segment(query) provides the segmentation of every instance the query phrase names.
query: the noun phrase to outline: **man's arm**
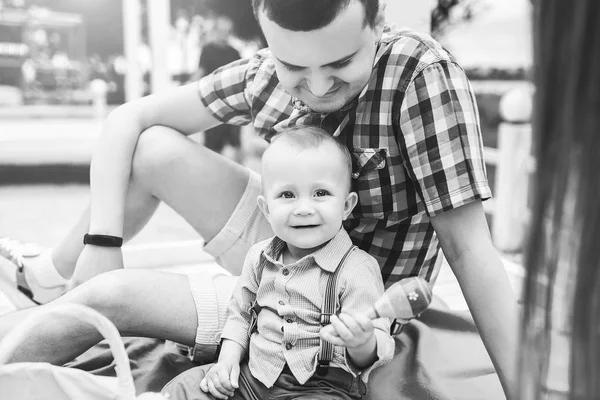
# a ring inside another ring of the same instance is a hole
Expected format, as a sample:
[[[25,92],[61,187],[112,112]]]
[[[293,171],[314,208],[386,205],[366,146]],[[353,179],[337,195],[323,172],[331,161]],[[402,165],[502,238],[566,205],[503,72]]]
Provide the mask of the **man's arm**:
[[[106,119],[101,136],[96,144],[92,159],[90,175],[91,185],[90,223],[88,233],[104,234],[122,237],[124,229],[125,200],[130,178],[132,161],[136,145],[140,134],[151,126],[158,125],[170,127],[186,135],[206,129],[219,123],[200,101],[196,83],[170,91],[146,97],[123,105],[114,110]],[[96,275],[111,269],[122,268],[122,252],[118,249],[93,246],[86,246],[79,257],[75,271],[71,280],[71,286],[76,286]]]
[[[166,92],[149,96],[120,106],[108,116],[103,131],[94,151],[91,167],[91,203],[90,232],[118,236],[122,236],[125,200],[125,196],[130,176],[132,159],[138,138],[143,131],[152,126],[157,125],[167,126],[186,135],[206,129],[219,123],[204,106],[200,100],[195,83]]]
[[[506,395],[510,399],[510,393],[516,382],[516,355],[519,313],[517,301],[500,258],[492,243],[481,201],[476,201],[430,218],[438,236],[445,255],[459,283],[485,346],[493,362]]]

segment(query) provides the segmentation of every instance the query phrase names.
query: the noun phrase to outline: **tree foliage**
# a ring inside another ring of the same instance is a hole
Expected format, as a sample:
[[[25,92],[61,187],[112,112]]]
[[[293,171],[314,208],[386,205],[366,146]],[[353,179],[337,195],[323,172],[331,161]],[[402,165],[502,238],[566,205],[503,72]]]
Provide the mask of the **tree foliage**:
[[[450,26],[471,20],[474,16],[476,14],[481,11],[482,5],[481,0],[434,0],[435,5],[432,10],[430,18],[431,30],[431,34],[435,37],[443,36],[443,34]]]

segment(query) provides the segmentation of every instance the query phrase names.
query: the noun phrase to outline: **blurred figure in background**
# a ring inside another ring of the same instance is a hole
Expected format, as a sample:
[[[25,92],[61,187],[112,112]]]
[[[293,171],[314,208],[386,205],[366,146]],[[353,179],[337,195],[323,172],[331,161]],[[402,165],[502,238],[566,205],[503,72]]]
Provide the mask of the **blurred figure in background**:
[[[190,74],[187,68],[187,47],[190,25],[190,20],[184,10],[179,10],[177,18],[172,29],[172,35],[171,42],[169,46],[169,53],[168,60],[169,60],[172,78],[178,85],[185,84],[190,78]]]
[[[600,148],[600,74],[600,27],[597,22],[600,12],[600,3],[596,0],[583,0],[575,2],[568,0],[538,0],[535,4],[535,74],[536,96],[534,127],[537,167],[534,189],[533,217],[526,261],[527,272],[520,372],[521,380],[516,398],[524,400],[554,399],[600,399],[600,261],[598,242],[600,235],[600,180],[598,176],[600,165],[597,153]]]
[[[241,58],[240,53],[229,43],[233,26],[231,19],[225,16],[214,16],[212,29],[208,31],[207,41],[202,47],[199,63],[199,67],[197,72],[194,76],[195,81],[206,75],[210,74],[218,68]],[[204,133],[205,136],[204,145],[215,152],[220,153],[241,164],[243,159],[240,136],[241,128],[238,126],[223,124],[208,130]]]

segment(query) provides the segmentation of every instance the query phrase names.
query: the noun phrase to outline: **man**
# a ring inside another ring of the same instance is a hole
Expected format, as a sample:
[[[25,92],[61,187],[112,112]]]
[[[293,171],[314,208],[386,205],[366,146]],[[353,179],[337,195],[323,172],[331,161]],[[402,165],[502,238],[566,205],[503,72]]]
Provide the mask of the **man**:
[[[503,266],[491,242],[481,202],[490,196],[484,170],[477,113],[472,93],[463,71],[437,42],[414,33],[384,34],[384,11],[377,0],[318,1],[254,0],[253,7],[270,48],[247,60],[239,61],[200,81],[165,94],[150,96],[117,108],[108,118],[91,166],[91,208],[55,250],[25,262],[23,270],[36,299],[66,284],[65,276],[74,288],[56,301],[73,301],[92,306],[111,318],[124,334],[168,339],[204,350],[216,344],[234,279],[187,276],[156,272],[122,270],[122,253],[118,247],[103,247],[103,240],[118,246],[121,237],[130,238],[144,225],[161,199],[179,213],[207,240],[206,250],[235,275],[239,273],[245,253],[253,243],[272,235],[254,202],[261,188],[258,176],[183,137],[223,122],[238,124],[252,122],[256,131],[267,140],[286,127],[296,125],[320,125],[348,145],[354,158],[354,185],[360,199],[345,227],[356,244],[379,261],[386,285],[412,274],[435,280],[441,263],[440,244],[455,274],[506,392],[511,387],[517,316],[517,305]],[[99,336],[77,322],[45,326],[15,358],[65,362],[97,342]],[[0,335],[25,315],[36,311],[24,311],[0,319]],[[35,276],[49,276],[53,261],[55,289],[44,290],[45,280]],[[107,237],[93,236],[85,246],[80,242],[85,233]],[[62,338],[54,347],[45,345],[54,338]]]

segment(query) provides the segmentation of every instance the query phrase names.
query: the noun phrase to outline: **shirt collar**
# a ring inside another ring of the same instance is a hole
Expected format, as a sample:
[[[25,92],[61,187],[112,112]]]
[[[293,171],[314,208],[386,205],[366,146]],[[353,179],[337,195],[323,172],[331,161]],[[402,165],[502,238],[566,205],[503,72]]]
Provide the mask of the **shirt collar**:
[[[310,254],[299,260],[296,264],[302,263],[308,260],[312,260],[322,269],[329,272],[335,272],[344,255],[353,244],[348,234],[342,227],[336,235],[324,246],[315,252]],[[276,235],[260,254],[267,260],[274,264],[276,264],[287,244]]]

